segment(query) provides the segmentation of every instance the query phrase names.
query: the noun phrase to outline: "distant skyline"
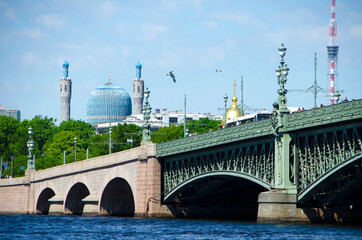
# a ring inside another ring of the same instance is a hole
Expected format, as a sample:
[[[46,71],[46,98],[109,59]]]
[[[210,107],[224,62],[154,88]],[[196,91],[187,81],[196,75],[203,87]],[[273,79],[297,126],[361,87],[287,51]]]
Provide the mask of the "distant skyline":
[[[86,106],[92,90],[106,82],[110,73],[111,82],[125,89],[132,99],[132,82],[136,75],[136,62],[142,63],[142,77],[151,92],[149,99],[152,109],[182,110],[184,105],[184,95],[187,94],[187,112],[222,114],[225,93],[229,96],[228,107],[232,104],[233,84],[236,79],[238,103],[240,103],[240,80],[242,75],[244,82],[244,104],[255,109],[271,110],[273,102],[277,99],[277,81],[275,70],[279,64],[278,49],[283,42],[287,49],[285,60],[290,69],[286,89],[306,89],[312,86],[314,81],[314,52],[318,53],[317,80],[320,87],[327,89],[327,65],[328,25],[330,18],[331,0],[287,0],[258,0],[254,1],[238,0],[201,0],[107,1],[65,0],[61,1],[45,0],[34,1],[18,0],[0,0],[0,24],[2,32],[0,39],[0,105],[19,108],[22,120],[31,119],[37,115],[48,116],[60,120],[60,110],[59,81],[62,76],[62,62],[69,61],[69,76],[72,80],[71,119],[86,121]],[[362,0],[336,0],[336,18],[338,29],[337,42],[339,46],[338,89],[343,91],[341,98],[362,99]],[[313,93],[288,92],[288,106],[309,108],[313,106]],[[328,104],[326,93],[318,93],[317,105]],[[175,71],[176,83],[166,74],[171,70]]]

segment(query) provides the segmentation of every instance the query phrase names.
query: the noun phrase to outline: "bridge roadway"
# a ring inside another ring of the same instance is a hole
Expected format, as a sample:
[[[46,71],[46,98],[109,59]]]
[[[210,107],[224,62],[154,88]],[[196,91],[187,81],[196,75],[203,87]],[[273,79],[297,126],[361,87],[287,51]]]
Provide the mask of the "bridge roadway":
[[[125,151],[39,171],[27,170],[25,177],[0,180],[0,213],[60,214],[93,215],[146,216],[226,217],[257,219],[261,221],[285,220],[290,221],[326,220],[330,216],[333,220],[344,221],[361,219],[362,199],[362,139],[362,100],[358,100],[286,115],[278,132],[270,119],[249,123],[156,145],[150,142],[143,142],[140,147]]]

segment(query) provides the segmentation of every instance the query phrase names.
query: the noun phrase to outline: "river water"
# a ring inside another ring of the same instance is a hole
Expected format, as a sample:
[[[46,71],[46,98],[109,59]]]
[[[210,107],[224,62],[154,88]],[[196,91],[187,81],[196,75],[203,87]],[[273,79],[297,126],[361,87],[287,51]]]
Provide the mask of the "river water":
[[[0,215],[0,239],[78,239],[82,240],[101,239],[140,239],[144,240],[153,239],[230,239],[304,239],[362,239],[362,227],[332,225],[298,224],[267,224],[225,221],[203,220],[163,219],[148,219],[105,217],[49,216],[25,215]]]

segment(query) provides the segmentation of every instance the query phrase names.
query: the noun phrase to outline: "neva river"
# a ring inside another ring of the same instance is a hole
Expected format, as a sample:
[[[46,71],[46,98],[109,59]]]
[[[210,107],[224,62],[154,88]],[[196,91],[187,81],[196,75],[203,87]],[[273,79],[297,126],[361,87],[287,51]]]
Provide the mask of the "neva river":
[[[100,239],[140,239],[144,240],[153,239],[193,239],[285,239],[291,240],[298,239],[362,239],[362,227],[332,225],[298,224],[268,224],[237,222],[227,221],[164,219],[147,219],[103,217],[49,216],[23,215],[0,215],[0,239],[79,239],[83,240]]]

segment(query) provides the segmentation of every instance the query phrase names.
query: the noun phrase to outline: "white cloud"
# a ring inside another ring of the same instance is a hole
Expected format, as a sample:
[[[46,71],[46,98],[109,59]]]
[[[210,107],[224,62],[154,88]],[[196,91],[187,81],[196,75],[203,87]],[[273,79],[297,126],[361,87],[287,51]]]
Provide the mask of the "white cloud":
[[[109,18],[113,16],[116,12],[117,11],[117,7],[113,2],[109,1],[105,1],[100,5],[98,10],[100,11],[100,15],[105,18]]]
[[[150,41],[154,39],[159,35],[167,32],[167,28],[165,26],[156,24],[147,24],[149,23],[142,25],[143,35],[143,40]]]
[[[21,56],[21,58],[20,58],[23,64],[31,67],[32,66],[40,65],[40,58],[38,58],[33,52],[27,51],[29,52],[24,52]]]
[[[18,32],[18,35],[28,38],[30,38],[36,40],[41,38],[44,37],[45,34],[38,28],[25,28],[27,29],[23,29]]]
[[[207,28],[212,29],[216,29],[214,28],[218,27],[218,23],[215,21],[205,21],[204,24]]]
[[[131,51],[131,47],[127,45],[123,45],[122,47],[121,45],[121,53],[123,57],[128,57]]]
[[[239,25],[245,26],[258,27],[264,27],[265,25],[266,24],[260,21],[255,17],[249,13],[245,12],[241,13],[233,14],[229,13],[225,14],[221,14],[213,16],[214,19],[230,21],[235,23]]]
[[[9,9],[5,11],[4,16],[10,20],[14,22],[16,21],[16,18],[12,10],[10,9]]]
[[[48,14],[46,15],[42,15],[37,17],[37,22],[42,25],[48,27],[55,27],[57,28],[65,26],[67,21],[65,17],[63,15],[57,14]]]
[[[349,29],[349,33],[352,37],[357,38],[356,40],[362,41],[362,25],[354,25]]]

